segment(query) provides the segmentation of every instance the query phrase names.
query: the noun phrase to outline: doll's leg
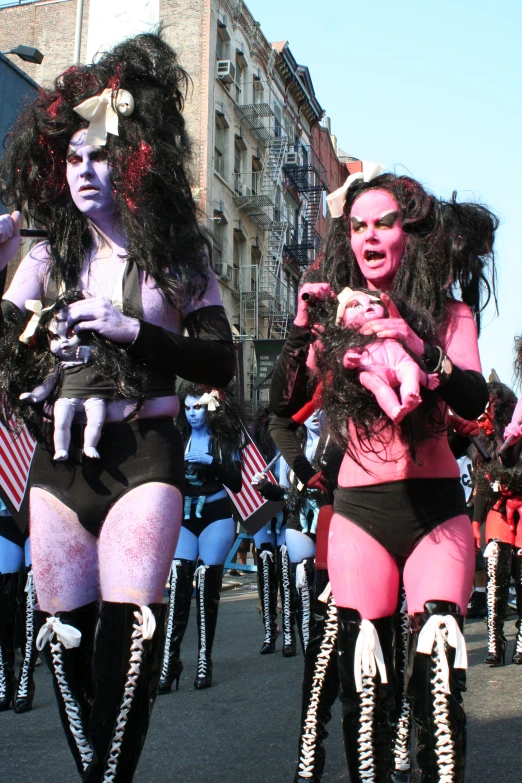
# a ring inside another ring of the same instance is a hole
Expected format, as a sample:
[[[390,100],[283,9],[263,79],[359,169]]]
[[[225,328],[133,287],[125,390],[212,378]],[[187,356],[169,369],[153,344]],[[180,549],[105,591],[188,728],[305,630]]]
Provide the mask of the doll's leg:
[[[184,520],[189,520],[190,518],[192,502],[192,497],[187,495],[184,499],[184,511],[183,516]]]
[[[202,512],[205,505],[206,499],[206,495],[202,495],[198,497],[196,506],[195,515],[198,519],[202,517]]]
[[[74,417],[76,409],[76,400],[71,398],[59,398],[54,404],[53,408],[54,422],[54,443],[55,451],[54,460],[61,461],[68,459],[68,452],[70,444],[71,434],[71,427]]]
[[[380,407],[389,417],[393,421],[397,423],[403,418],[404,414],[403,407],[394,389],[384,381],[381,377],[374,373],[364,371],[359,374],[359,379],[362,385],[374,394]]]
[[[463,617],[466,611],[474,573],[474,545],[468,517],[459,516],[444,523],[422,539],[406,563],[404,577],[410,620],[410,646],[408,654],[408,693],[411,701],[416,741],[417,762],[427,781],[449,780],[453,783],[464,783],[466,736],[466,717],[462,705],[462,692],[465,688],[464,640],[462,635]],[[441,637],[444,641],[442,650],[436,639]]]
[[[328,569],[334,596],[338,607],[338,658],[343,716],[343,735],[350,780],[387,780],[393,764],[392,753],[393,730],[391,719],[395,711],[395,695],[397,684],[395,665],[395,651],[397,624],[396,617],[399,583],[399,572],[396,562],[383,546],[364,530],[338,514],[334,514],[330,524],[328,558]],[[374,651],[383,650],[377,657],[381,664],[377,671],[370,666],[376,663]]]
[[[421,371],[415,361],[402,361],[396,369],[396,373],[397,377],[400,382],[400,395],[402,403],[407,413],[419,406],[422,400],[420,393],[421,375]]]
[[[34,612],[34,631],[40,651],[52,673],[54,689],[65,734],[79,771],[83,773],[92,758],[92,751],[87,734],[91,700],[93,696],[91,665],[95,626],[97,621],[99,588],[96,538],[81,526],[75,513],[51,494],[40,488],[32,488],[30,495],[30,516],[31,550],[38,604]],[[63,628],[61,624],[74,628],[77,646],[70,647],[67,637],[71,632],[71,628]]]
[[[165,624],[167,605],[163,605],[163,596],[178,537],[183,505],[181,493],[175,487],[157,482],[150,482],[130,490],[114,504],[103,525],[98,544],[102,600],[93,656],[93,674],[96,694],[89,726],[89,735],[93,750],[93,760],[84,777],[84,783],[98,783],[102,780],[132,780],[146,736],[152,707],[159,683],[165,636]]]
[[[106,404],[105,400],[97,398],[90,398],[84,401],[84,406],[87,422],[84,431],[84,440],[83,453],[90,458],[99,459],[100,456],[96,448],[99,442],[106,416]]]

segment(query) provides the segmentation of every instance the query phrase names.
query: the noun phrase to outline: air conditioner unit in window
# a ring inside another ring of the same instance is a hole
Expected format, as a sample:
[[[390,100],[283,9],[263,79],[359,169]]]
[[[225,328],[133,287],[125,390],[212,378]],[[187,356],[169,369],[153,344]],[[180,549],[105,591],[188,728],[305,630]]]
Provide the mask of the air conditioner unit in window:
[[[303,166],[303,159],[302,154],[296,151],[287,151],[285,159],[285,166],[295,166],[299,167]]]
[[[235,79],[235,67],[233,63],[229,60],[217,60],[217,78],[225,83],[229,84],[234,83]]]

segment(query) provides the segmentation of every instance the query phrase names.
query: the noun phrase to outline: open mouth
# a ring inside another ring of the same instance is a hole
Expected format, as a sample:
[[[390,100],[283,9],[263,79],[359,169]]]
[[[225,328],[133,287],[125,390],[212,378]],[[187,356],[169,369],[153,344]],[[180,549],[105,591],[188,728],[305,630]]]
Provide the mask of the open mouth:
[[[385,257],[383,253],[378,252],[374,251],[366,250],[364,253],[364,259],[369,263],[381,260]]]

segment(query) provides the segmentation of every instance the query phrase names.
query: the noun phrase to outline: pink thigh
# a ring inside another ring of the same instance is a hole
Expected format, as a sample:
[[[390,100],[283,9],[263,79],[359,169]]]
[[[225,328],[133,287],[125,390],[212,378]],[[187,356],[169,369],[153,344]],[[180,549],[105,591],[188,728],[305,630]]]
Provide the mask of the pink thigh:
[[[334,514],[330,526],[328,548],[328,570],[335,600],[338,606],[358,610],[363,619],[371,620],[392,615],[397,609],[399,582],[399,572],[396,562],[383,546],[361,528],[338,514]]]
[[[98,545],[101,592],[103,600],[114,602],[133,603],[141,606],[161,602],[178,539],[182,512],[182,496],[176,487],[152,481],[129,491],[112,507],[102,527]]]
[[[408,559],[404,571],[404,583],[409,614],[424,612],[424,603],[435,600],[453,602],[459,606],[461,614],[465,616],[472,586],[475,566],[475,553],[471,525],[468,517],[463,515],[446,521],[422,539]]]
[[[30,525],[32,560],[39,606],[42,610],[53,614],[58,611],[70,611],[98,599],[99,595],[97,542],[95,537],[82,527],[75,513],[47,491],[34,487],[30,492]]]

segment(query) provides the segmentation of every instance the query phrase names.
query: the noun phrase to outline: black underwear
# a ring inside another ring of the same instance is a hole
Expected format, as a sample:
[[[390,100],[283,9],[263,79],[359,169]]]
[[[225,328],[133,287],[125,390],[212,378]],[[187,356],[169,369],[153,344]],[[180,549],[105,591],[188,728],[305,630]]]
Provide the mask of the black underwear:
[[[38,444],[30,473],[30,486],[42,488],[52,494],[77,514],[80,524],[93,535],[99,535],[103,523],[112,506],[129,490],[150,482],[159,482],[175,486],[183,493],[184,481],[184,455],[181,437],[172,419],[153,418],[121,422],[108,423],[104,425],[98,448],[101,459],[91,459],[82,455],[83,425],[73,425],[68,461],[53,462],[54,451],[51,427],[44,443]]]
[[[374,485],[349,488],[340,487],[335,491],[334,510],[363,529],[385,547],[395,558],[400,565],[404,563],[421,539],[444,522],[454,517],[467,514],[464,492],[460,479],[411,479]]]
[[[228,497],[229,496],[209,502],[208,499],[202,509],[202,517],[198,518],[195,514],[197,503],[195,498],[191,505],[191,514],[190,519],[183,519],[181,524],[198,538],[207,526],[218,520],[227,519],[232,517],[231,503]]]

